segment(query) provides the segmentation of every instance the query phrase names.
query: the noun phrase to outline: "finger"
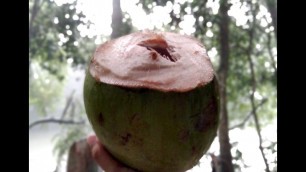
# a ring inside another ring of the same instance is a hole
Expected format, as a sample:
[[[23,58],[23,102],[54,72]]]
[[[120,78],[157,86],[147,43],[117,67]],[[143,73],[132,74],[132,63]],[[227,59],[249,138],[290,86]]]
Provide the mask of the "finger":
[[[100,150],[101,156],[98,156],[101,158],[96,159],[97,163],[103,168],[103,167],[107,167],[104,170],[107,172],[136,172],[135,170],[127,167],[122,164],[114,159],[110,153],[104,148],[102,144],[98,142],[98,143]]]
[[[87,142],[91,149],[93,149],[91,148],[95,145],[93,144],[96,144],[98,140],[96,136],[94,135],[90,135],[92,136],[87,137]]]
[[[112,158],[110,154],[107,152],[103,146],[99,141],[95,135],[92,135],[87,138],[87,142],[91,149],[91,152],[92,156],[98,165],[102,167],[105,171],[110,172],[114,171],[116,169],[120,166],[118,162]]]
[[[134,170],[127,168],[113,158],[112,156],[104,147],[99,141],[95,135],[94,135],[87,137],[87,142],[89,145],[91,149],[92,156],[98,165],[103,168],[106,172],[135,172]]]

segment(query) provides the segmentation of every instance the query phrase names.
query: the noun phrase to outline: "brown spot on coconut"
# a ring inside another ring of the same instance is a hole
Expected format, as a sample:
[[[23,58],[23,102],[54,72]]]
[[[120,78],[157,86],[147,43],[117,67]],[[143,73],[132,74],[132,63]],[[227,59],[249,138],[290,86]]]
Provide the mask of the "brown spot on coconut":
[[[117,159],[128,166],[141,171],[170,171],[181,172],[192,168],[209,148],[216,135],[219,116],[219,98],[218,85],[211,62],[203,45],[194,38],[169,32],[161,32],[143,31],[130,34],[107,42],[97,48],[90,62],[84,85],[84,102],[87,115],[95,132],[108,151]],[[103,125],[99,125],[99,121],[95,121],[100,112],[103,114]]]
[[[104,118],[102,113],[100,112],[98,116],[98,121],[101,126],[102,126],[104,122]]]

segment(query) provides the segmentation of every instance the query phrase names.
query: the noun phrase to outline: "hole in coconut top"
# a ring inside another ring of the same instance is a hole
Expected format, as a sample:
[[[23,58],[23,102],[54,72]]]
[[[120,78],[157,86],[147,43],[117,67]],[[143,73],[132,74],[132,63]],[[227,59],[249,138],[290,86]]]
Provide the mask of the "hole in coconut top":
[[[143,41],[138,44],[139,46],[146,47],[148,50],[157,52],[159,54],[164,58],[172,62],[174,62],[178,60],[168,52],[170,51],[168,50],[173,51],[168,45],[166,41],[162,38],[160,37],[156,37],[156,38]]]

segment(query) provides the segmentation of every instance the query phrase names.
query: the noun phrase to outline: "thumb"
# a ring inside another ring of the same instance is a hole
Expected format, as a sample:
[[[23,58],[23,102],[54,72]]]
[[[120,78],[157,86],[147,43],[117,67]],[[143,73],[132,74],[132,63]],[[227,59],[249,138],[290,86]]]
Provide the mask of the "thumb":
[[[103,170],[113,172],[113,171],[117,171],[118,167],[122,167],[121,166],[118,162],[113,159],[111,155],[107,152],[103,146],[99,141],[96,136],[90,136],[87,138],[87,142],[91,150],[91,153],[93,158],[96,162]]]
[[[87,142],[91,150],[93,149],[91,148],[93,148],[96,143],[97,145],[98,140],[96,136],[94,135],[92,135],[87,138]]]

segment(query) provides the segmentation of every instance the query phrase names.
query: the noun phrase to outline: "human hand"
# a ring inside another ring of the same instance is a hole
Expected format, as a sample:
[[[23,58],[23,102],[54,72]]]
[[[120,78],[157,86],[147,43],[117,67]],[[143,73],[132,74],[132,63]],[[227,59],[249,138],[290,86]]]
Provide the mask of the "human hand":
[[[94,135],[87,137],[87,142],[91,150],[91,154],[93,158],[96,162],[104,171],[109,172],[136,172],[136,171],[126,166],[114,159],[110,153],[108,152],[107,151],[97,138],[95,135]]]

